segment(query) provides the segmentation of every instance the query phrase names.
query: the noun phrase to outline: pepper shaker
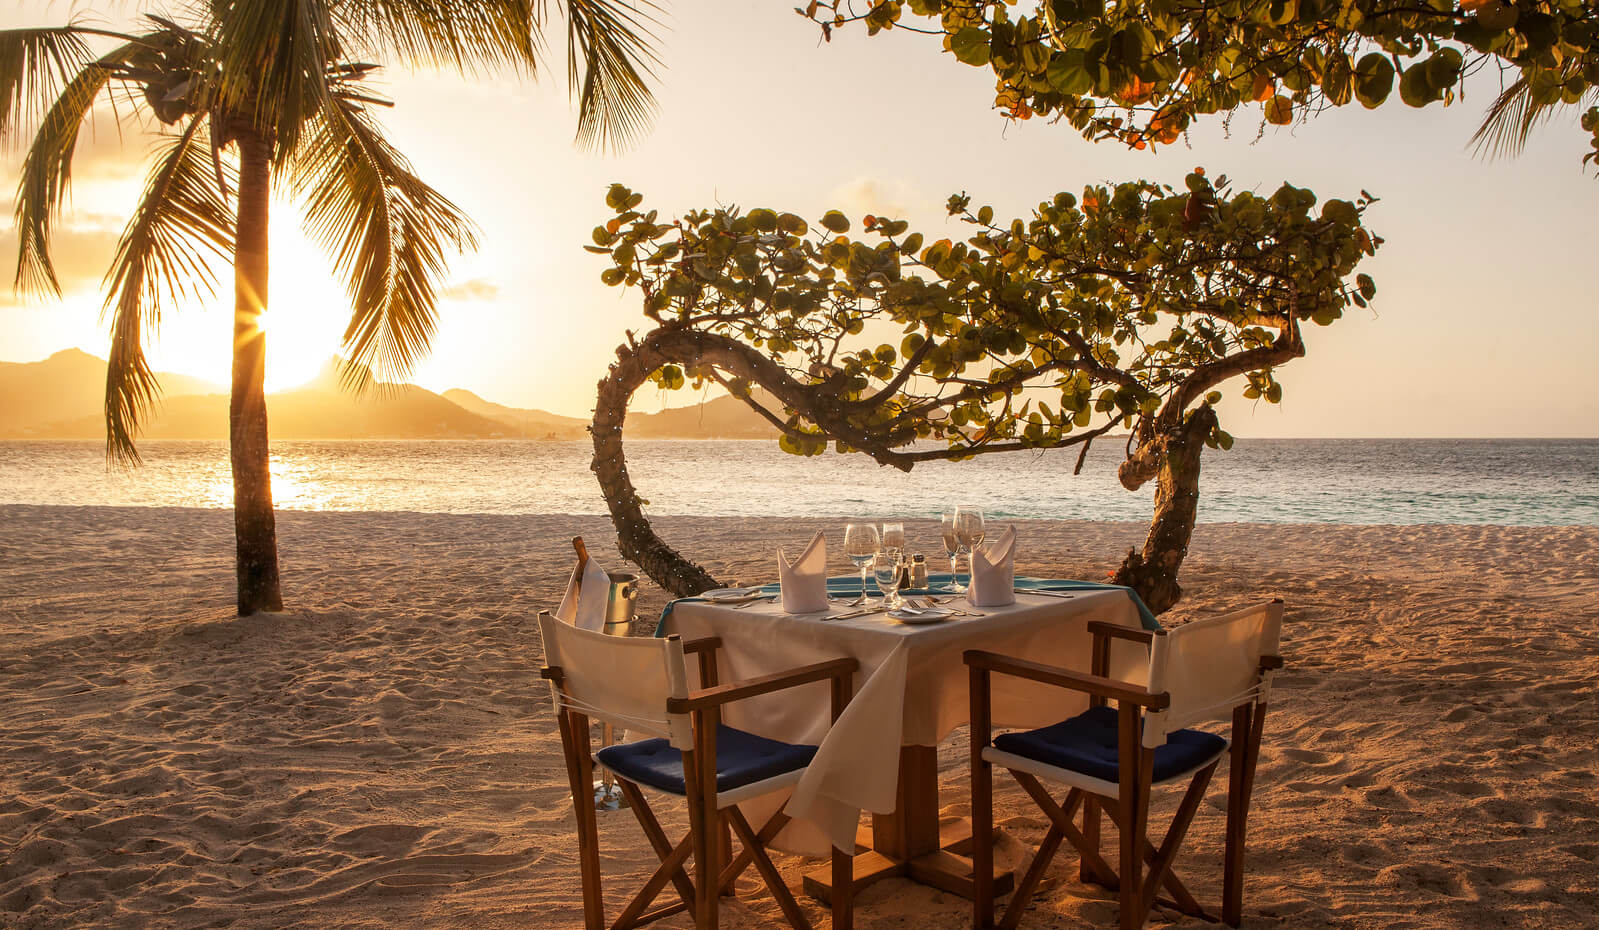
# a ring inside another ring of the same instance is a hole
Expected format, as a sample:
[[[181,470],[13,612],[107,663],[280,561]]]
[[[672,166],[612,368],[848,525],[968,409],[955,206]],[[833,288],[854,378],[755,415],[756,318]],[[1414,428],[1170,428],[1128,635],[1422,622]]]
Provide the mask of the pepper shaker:
[[[915,589],[926,589],[928,585],[928,574],[925,556],[919,553],[913,556],[909,569],[909,587]]]

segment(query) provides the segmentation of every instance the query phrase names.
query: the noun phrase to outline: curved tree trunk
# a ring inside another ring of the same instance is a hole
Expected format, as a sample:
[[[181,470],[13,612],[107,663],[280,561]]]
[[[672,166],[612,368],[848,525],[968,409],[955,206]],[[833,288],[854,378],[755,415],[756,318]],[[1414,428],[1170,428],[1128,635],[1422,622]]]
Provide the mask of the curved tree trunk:
[[[1142,551],[1130,550],[1112,582],[1133,588],[1153,612],[1159,614],[1177,604],[1183,594],[1177,579],[1196,522],[1201,461],[1206,438],[1217,423],[1215,412],[1207,403],[1194,410],[1182,424],[1169,433],[1155,434],[1141,443],[1136,453],[1119,467],[1119,477],[1128,490],[1136,490],[1153,476],[1157,481],[1152,522]]]
[[[237,607],[239,615],[282,609],[273,504],[270,483],[267,416],[264,392],[265,343],[258,319],[266,306],[268,278],[268,230],[272,145],[257,132],[245,129],[235,135],[240,151],[240,163],[235,262],[235,312],[230,411],[230,449],[233,481],[236,540]]]
[[[719,585],[712,575],[661,540],[642,511],[642,504],[627,472],[622,437],[628,402],[654,371],[667,364],[713,366],[765,388],[793,409],[801,409],[830,434],[849,430],[849,443],[882,463],[908,468],[887,445],[872,442],[806,393],[807,386],[798,384],[761,353],[726,337],[685,329],[661,328],[621,347],[607,377],[599,382],[595,413],[590,429],[595,452],[591,467],[598,479],[617,533],[620,552],[672,595],[684,598]],[[1135,589],[1155,614],[1166,611],[1182,597],[1177,578],[1196,521],[1201,452],[1217,420],[1211,406],[1202,404],[1174,429],[1149,433],[1119,470],[1120,481],[1134,491],[1153,478],[1158,479],[1152,523],[1143,551],[1130,551],[1113,580]]]
[[[642,505],[627,472],[621,434],[630,398],[652,372],[667,363],[684,361],[682,357],[668,358],[661,353],[651,337],[641,344],[631,344],[618,348],[618,361],[612,365],[606,378],[600,381],[595,413],[590,430],[595,451],[591,466],[597,477],[618,535],[618,544],[622,555],[636,564],[674,597],[687,597],[719,586],[709,573],[659,539],[642,511]]]

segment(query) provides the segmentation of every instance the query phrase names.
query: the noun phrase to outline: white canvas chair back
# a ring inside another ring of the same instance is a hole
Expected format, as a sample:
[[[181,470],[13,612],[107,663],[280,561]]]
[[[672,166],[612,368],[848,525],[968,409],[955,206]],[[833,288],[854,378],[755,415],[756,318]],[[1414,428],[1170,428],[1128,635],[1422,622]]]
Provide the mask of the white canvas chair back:
[[[1168,733],[1201,722],[1230,717],[1234,708],[1243,703],[1266,700],[1272,672],[1261,669],[1261,657],[1278,653],[1283,605],[1279,600],[1220,616],[1196,621],[1152,637],[1148,690],[1170,694],[1169,708],[1145,716],[1143,742],[1150,749],[1164,744]]]
[[[682,643],[676,636],[663,639],[611,636],[570,626],[559,621],[547,611],[540,611],[538,618],[546,665],[561,668],[563,681],[557,686],[552,682],[552,695],[557,714],[569,709],[630,730],[666,738],[675,749],[691,749],[693,742],[689,715],[666,713],[668,698],[689,696]]]

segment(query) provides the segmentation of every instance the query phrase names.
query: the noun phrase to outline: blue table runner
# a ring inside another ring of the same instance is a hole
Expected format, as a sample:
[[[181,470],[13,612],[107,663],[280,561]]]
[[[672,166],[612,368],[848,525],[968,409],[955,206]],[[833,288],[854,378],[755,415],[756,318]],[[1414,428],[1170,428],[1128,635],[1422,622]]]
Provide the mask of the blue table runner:
[[[1063,579],[1047,579],[1019,576],[1014,579],[1014,588],[1019,591],[1122,590],[1132,600],[1138,611],[1144,629],[1153,631],[1161,629],[1159,622],[1133,589],[1119,585]],[[861,592],[861,581],[858,575],[829,577],[826,582],[829,596],[858,597]],[[949,585],[951,577],[950,573],[929,573],[929,588],[908,589],[900,593],[907,595],[915,595],[948,593],[937,589]],[[676,604],[686,602],[704,602],[705,598],[689,597],[670,601],[664,608],[654,634],[658,637],[664,635],[665,624]],[[777,581],[759,586],[759,592],[764,595],[779,595],[780,587]],[[868,583],[869,593],[875,597],[878,593],[875,584]]]

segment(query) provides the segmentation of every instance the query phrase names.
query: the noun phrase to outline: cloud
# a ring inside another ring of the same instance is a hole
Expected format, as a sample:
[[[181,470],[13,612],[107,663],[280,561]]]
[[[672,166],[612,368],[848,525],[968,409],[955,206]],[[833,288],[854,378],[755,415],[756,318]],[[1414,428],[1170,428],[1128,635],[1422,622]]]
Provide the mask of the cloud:
[[[862,177],[837,187],[829,194],[828,203],[853,217],[869,214],[897,218],[905,218],[918,208],[925,210],[931,201],[912,186],[902,181],[885,182],[875,179]]]
[[[50,239],[50,254],[64,295],[87,292],[100,293],[104,275],[112,260],[119,237],[119,231],[95,224],[80,226],[75,223],[61,223],[53,230]],[[15,277],[18,251],[18,232],[12,225],[0,229],[0,293],[0,302],[14,306],[46,302],[53,299],[47,296],[19,295],[13,293],[12,283]]]
[[[475,301],[490,301],[497,297],[500,290],[499,286],[489,279],[483,278],[475,278],[465,281],[452,283],[443,289],[441,296],[447,299],[464,302]]]

